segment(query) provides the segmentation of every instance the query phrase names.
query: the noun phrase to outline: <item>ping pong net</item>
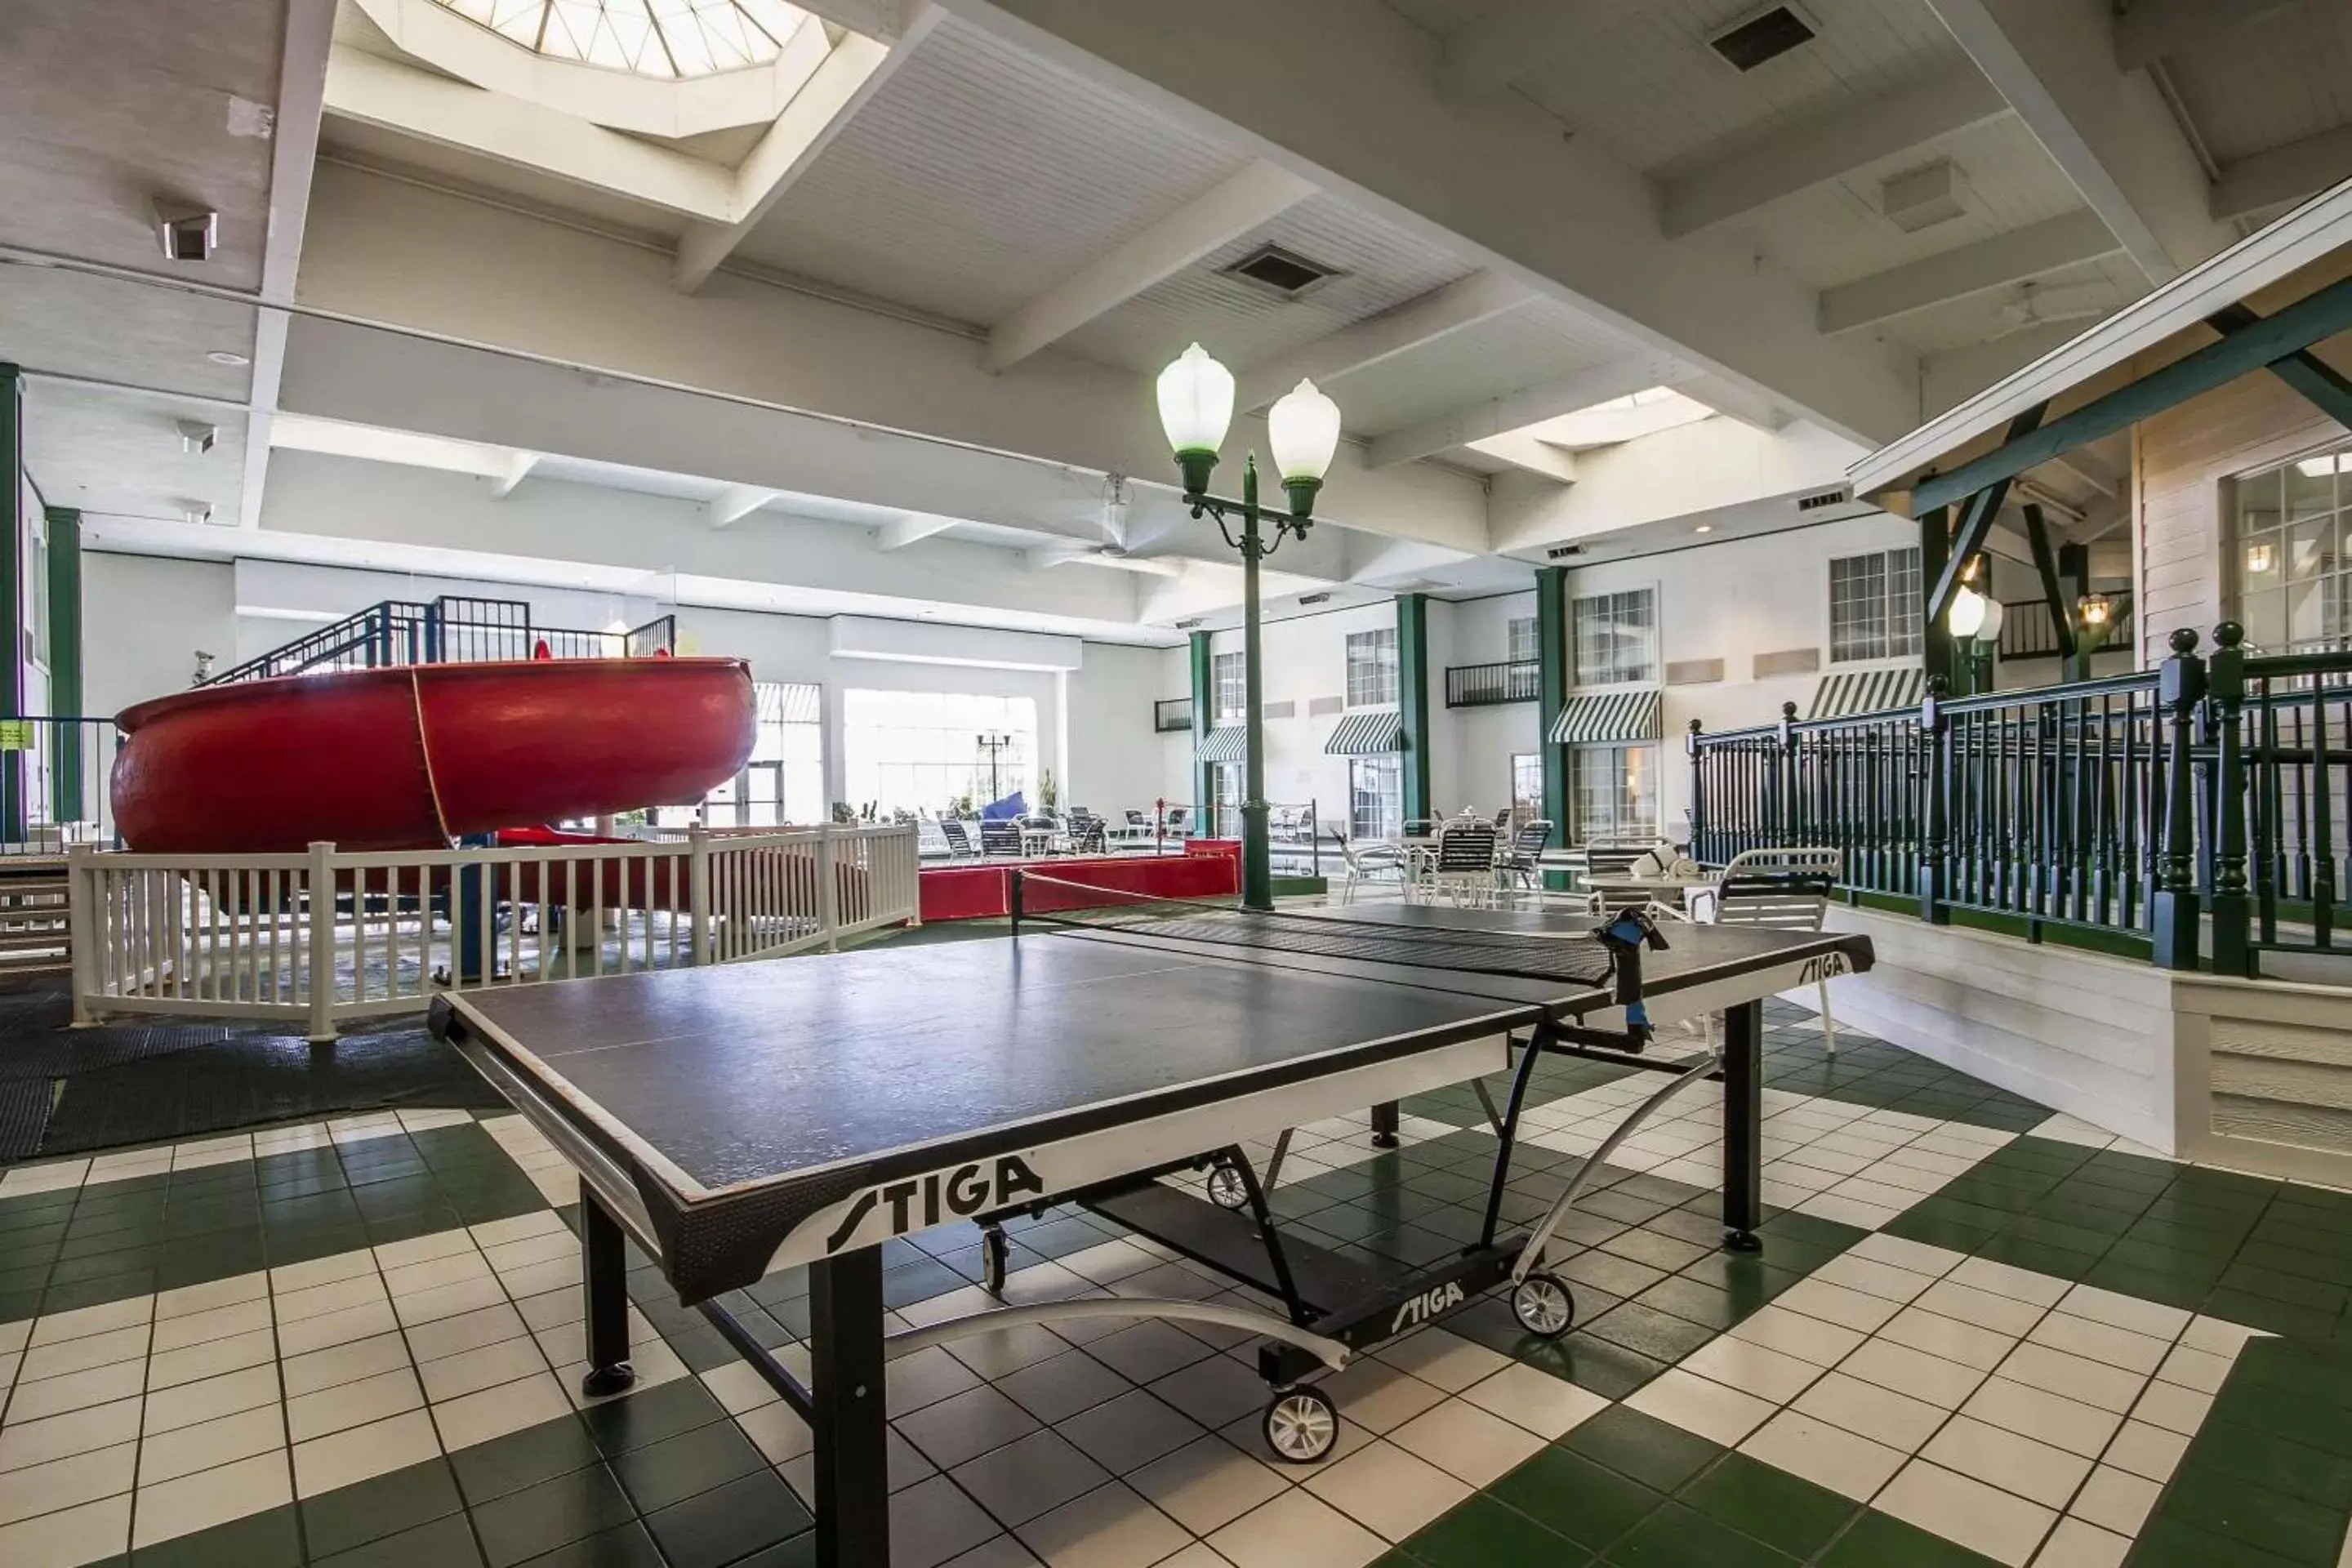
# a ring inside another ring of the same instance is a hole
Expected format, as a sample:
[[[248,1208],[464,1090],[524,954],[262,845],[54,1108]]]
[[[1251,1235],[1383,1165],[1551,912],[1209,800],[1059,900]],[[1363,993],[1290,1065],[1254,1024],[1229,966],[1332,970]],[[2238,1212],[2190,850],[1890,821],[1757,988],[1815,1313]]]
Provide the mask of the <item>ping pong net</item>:
[[[1247,950],[1255,963],[1290,955],[1345,960],[1586,985],[1604,984],[1614,972],[1609,948],[1582,933],[1544,934],[1414,926],[1317,912],[1245,910],[1230,900],[1176,899],[1024,871],[1014,871],[1014,929],[1034,926],[1078,935],[1116,932],[1123,939]]]

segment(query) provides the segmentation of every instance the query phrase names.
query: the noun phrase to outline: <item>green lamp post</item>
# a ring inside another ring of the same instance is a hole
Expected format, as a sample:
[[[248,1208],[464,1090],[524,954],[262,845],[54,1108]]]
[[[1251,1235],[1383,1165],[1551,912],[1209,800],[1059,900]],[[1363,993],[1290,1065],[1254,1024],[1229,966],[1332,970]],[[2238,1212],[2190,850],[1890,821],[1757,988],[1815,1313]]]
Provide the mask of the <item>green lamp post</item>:
[[[1339,409],[1307,379],[1277,401],[1269,413],[1269,444],[1288,502],[1287,514],[1272,514],[1273,538],[1263,535],[1255,453],[1245,456],[1240,500],[1209,495],[1207,486],[1232,418],[1235,384],[1230,372],[1195,342],[1160,374],[1156,386],[1162,425],[1179,467],[1184,497],[1193,517],[1213,516],[1229,545],[1240,552],[1244,572],[1244,723],[1242,898],[1244,908],[1272,909],[1268,812],[1265,791],[1259,565],[1288,535],[1304,539],[1310,525],[1313,501],[1333,458],[1340,432]]]

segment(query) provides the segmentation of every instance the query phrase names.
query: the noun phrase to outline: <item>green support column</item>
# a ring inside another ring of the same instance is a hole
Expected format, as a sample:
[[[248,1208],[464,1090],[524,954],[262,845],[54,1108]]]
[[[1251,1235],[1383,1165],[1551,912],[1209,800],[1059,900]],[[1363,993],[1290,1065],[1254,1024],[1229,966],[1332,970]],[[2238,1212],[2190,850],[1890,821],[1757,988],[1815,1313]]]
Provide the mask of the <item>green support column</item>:
[[[1213,766],[1200,758],[1214,718],[1215,701],[1211,633],[1198,629],[1189,635],[1192,726],[1195,742],[1195,762],[1192,772],[1197,817],[1204,824],[1214,827],[1215,793]]]
[[[1920,604],[1923,619],[1923,667],[1928,677],[1942,676],[1948,683],[1956,683],[1958,672],[1954,662],[1952,638],[1948,626],[1933,614],[1933,587],[1942,577],[1949,553],[1949,531],[1947,511],[1939,507],[1926,513],[1917,520],[1920,534]]]
[[[1538,752],[1542,762],[1544,814],[1554,825],[1555,844],[1566,845],[1570,834],[1568,760],[1566,747],[1551,743],[1548,738],[1565,704],[1570,678],[1568,661],[1568,568],[1553,566],[1539,568],[1536,577],[1538,667]]]
[[[1429,741],[1429,668],[1425,595],[1401,594],[1395,600],[1397,615],[1400,727],[1403,744],[1402,803],[1404,820],[1433,817],[1438,815],[1432,807],[1432,763]]]
[[[50,675],[49,713],[66,721],[80,716],[83,704],[83,658],[81,627],[80,512],[73,508],[47,508],[49,615],[47,655]],[[60,824],[81,821],[84,810],[83,734],[79,725],[68,722],[57,726],[51,768],[54,819]]]
[[[24,564],[28,521],[24,507],[23,384],[18,366],[0,363],[0,474],[5,474],[6,493],[0,506],[0,636],[5,638],[5,665],[0,665],[0,701],[5,701],[5,717],[21,717],[25,712]],[[22,752],[0,752],[0,835],[11,843],[26,838],[26,815]]]
[[[2058,603],[2063,606],[2074,633],[2071,655],[2063,661],[2060,679],[2065,683],[2093,679],[2093,650],[2101,633],[2083,625],[2079,605],[2090,592],[2090,551],[2084,543],[2060,544],[2055,552]]]

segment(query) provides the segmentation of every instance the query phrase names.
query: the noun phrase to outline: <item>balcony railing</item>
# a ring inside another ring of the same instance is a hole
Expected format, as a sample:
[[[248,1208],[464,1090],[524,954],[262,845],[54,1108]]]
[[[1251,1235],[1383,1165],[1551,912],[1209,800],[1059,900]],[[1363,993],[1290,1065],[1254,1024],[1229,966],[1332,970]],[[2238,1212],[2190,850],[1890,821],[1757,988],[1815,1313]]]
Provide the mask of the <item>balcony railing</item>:
[[[1540,692],[1539,665],[1534,661],[1502,661],[1446,668],[1445,674],[1446,706],[1450,708],[1493,705],[1538,700]]]
[[[601,631],[534,626],[526,602],[446,596],[428,603],[383,601],[215,676],[202,684],[214,685],[305,673],[418,663],[470,662],[509,659],[644,657],[675,651],[675,616],[665,616],[626,631]]]
[[[2352,653],[2248,657],[2237,626],[2225,624],[2209,659],[2192,632],[2174,632],[2174,654],[2161,668],[2069,684],[1952,700],[1933,693],[1919,707],[1833,720],[1801,721],[1790,703],[1779,724],[1719,734],[1691,730],[1693,854],[1718,865],[1745,849],[1793,845],[1831,845],[1844,852],[1843,883],[1852,893],[1902,900],[1938,924],[1958,910],[2023,921],[2028,936],[2069,926],[2146,942],[2159,965],[2197,968],[2206,931],[2215,973],[2253,973],[2261,951],[2352,952],[2344,898],[2352,862],[2344,841],[2352,824]]]
[[[2051,621],[2046,600],[2004,601],[1999,655],[2003,661],[2059,657],[2056,632]],[[2090,628],[2093,652],[2131,648],[2133,634],[2132,595],[2119,590],[2103,595],[2110,605],[2108,621],[2101,627]]]
[[[1187,731],[1192,728],[1192,704],[1190,698],[1159,700],[1154,703],[1154,730],[1158,732]]]

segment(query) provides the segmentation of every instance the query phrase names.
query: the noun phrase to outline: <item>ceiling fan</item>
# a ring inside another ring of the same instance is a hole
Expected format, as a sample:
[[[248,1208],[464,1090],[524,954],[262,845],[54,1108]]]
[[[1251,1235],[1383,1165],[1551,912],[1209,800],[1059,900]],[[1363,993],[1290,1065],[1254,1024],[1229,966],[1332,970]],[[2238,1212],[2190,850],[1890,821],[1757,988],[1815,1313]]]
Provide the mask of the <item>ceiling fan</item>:
[[[2104,318],[2113,309],[2112,290],[2101,284],[2051,288],[2030,281],[2019,285],[2017,298],[2000,306],[2001,329],[1994,342],[2043,326]]]

